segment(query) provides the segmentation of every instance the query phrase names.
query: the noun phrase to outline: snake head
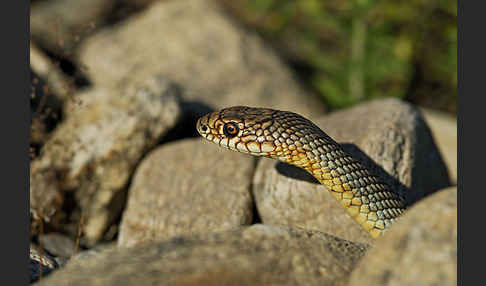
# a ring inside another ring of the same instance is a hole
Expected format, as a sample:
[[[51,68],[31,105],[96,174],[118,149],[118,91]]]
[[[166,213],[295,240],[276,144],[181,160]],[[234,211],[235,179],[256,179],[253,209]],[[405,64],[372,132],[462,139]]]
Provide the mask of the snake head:
[[[325,143],[333,144],[331,139],[310,121],[295,113],[265,108],[258,108],[242,106],[236,106],[223,109],[219,111],[207,114],[200,118],[197,122],[197,131],[206,139],[220,146],[234,151],[246,153],[257,156],[263,156],[272,158],[301,167],[308,165],[309,160],[317,156],[312,146],[316,148]]]
[[[258,156],[264,156],[271,157],[276,154],[277,147],[275,144],[276,137],[272,136],[272,132],[276,132],[278,124],[273,121],[273,114],[278,111],[272,109],[247,107],[243,106],[236,106],[223,109],[219,111],[207,114],[200,118],[197,122],[196,128],[199,134],[206,139],[223,147],[234,151],[248,153]]]

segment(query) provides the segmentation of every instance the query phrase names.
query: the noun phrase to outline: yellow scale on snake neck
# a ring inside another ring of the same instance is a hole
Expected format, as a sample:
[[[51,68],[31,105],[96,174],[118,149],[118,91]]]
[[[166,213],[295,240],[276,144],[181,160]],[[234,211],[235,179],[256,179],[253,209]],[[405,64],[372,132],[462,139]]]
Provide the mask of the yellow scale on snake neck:
[[[206,115],[200,118],[197,123],[197,130],[204,138],[230,150],[273,158],[303,168],[311,174],[333,194],[347,211],[371,236],[375,238],[382,234],[405,209],[405,201],[378,177],[373,174],[361,163],[343,151],[340,145],[309,120],[293,112],[275,110],[266,108],[256,108],[240,106],[226,108]]]

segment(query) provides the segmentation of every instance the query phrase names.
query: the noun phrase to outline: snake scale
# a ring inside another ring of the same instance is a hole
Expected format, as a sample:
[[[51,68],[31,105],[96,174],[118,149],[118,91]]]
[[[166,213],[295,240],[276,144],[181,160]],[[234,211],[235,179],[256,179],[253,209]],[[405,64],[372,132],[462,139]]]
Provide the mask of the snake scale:
[[[316,178],[321,184],[325,185],[334,197],[338,199],[349,215],[354,219],[374,238],[380,236],[405,210],[406,204],[404,199],[356,159],[346,153],[339,144],[309,120],[293,112],[241,106],[235,106],[204,115],[197,122],[197,130],[204,138],[230,150],[273,158],[304,169]]]

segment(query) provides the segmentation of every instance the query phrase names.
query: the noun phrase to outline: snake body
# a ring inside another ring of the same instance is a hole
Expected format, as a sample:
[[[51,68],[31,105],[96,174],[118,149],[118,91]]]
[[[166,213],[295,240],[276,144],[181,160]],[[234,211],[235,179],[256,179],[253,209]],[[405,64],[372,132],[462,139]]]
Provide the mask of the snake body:
[[[402,214],[406,207],[405,200],[357,160],[345,152],[340,145],[309,120],[293,112],[241,106],[235,106],[204,115],[197,122],[197,130],[204,138],[230,150],[273,158],[304,169],[316,178],[321,184],[325,185],[334,197],[338,199],[349,215],[354,219],[374,238],[379,236]]]

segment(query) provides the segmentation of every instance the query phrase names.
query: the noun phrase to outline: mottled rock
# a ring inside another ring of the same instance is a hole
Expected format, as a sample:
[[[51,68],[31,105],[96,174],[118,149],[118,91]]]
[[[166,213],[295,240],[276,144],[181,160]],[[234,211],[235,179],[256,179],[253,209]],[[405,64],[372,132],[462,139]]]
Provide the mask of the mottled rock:
[[[31,43],[30,46],[30,66],[36,75],[40,77],[44,80],[47,87],[61,102],[65,101],[69,95],[73,93],[72,83],[66,75],[62,73],[58,65],[57,65],[42,52],[38,47]]]
[[[58,264],[53,257],[43,251],[40,251],[40,249],[34,245],[30,243],[29,264],[30,283],[33,283],[39,280],[44,278],[57,268],[58,268]]]
[[[39,169],[33,168],[34,163],[32,163],[30,167],[30,172],[29,181],[30,191],[29,195],[30,211],[32,222],[36,225],[42,223],[41,220],[56,226],[62,215],[60,211],[64,200],[61,190],[59,186],[59,182],[54,169],[47,168]],[[39,227],[31,227],[33,234],[37,233]]]
[[[80,41],[95,30],[99,26],[103,25],[106,21],[106,17],[112,10],[117,1],[113,0],[50,0],[34,2],[30,8],[30,33],[33,40],[46,48],[62,55],[69,55]]]
[[[70,238],[62,234],[58,233],[50,233],[46,234],[39,234],[39,241],[45,250],[46,250],[53,255],[60,257],[67,258],[71,257],[74,253],[75,249],[75,242]]]
[[[404,194],[410,203],[434,191],[450,185],[445,165],[433,140],[429,129],[417,109],[398,100],[388,99],[375,101],[335,113],[313,120],[321,129],[341,144],[345,150],[362,161],[396,190]],[[335,198],[321,185],[303,170],[281,163],[266,159],[260,161],[254,179],[254,192],[257,208],[263,223],[267,224],[297,226],[313,229],[332,234],[348,240],[366,243],[372,243],[367,233],[362,230],[358,223],[351,219]]]
[[[38,151],[47,139],[50,133],[58,124],[62,117],[62,111],[63,103],[50,87],[50,84],[31,69],[30,71],[31,81],[30,113],[30,132],[29,143],[31,148],[30,153],[31,157],[35,157],[39,153]]]
[[[457,189],[453,187],[438,192],[426,198],[410,208],[388,233],[376,241],[374,248],[369,250],[352,275],[349,286],[411,285],[418,285],[422,286],[429,285],[457,285]]]
[[[431,130],[436,143],[447,165],[449,171],[449,175],[453,183],[457,184],[457,118],[448,114],[443,113],[428,109],[422,109],[424,117]]]
[[[43,204],[42,200],[33,200],[32,198],[41,198],[39,194],[75,191],[75,197],[84,217],[83,231],[88,241],[97,241],[103,232],[119,214],[124,204],[125,194],[124,190],[135,166],[143,155],[152,148],[169,129],[176,124],[180,113],[178,89],[163,77],[155,77],[138,86],[129,86],[121,90],[98,89],[91,92],[104,94],[101,96],[94,96],[71,114],[59,125],[45,144],[39,157],[31,163],[31,208],[35,210]],[[46,182],[40,174],[54,174],[54,179]]]
[[[94,247],[89,249],[80,251],[72,256],[67,263],[67,264],[71,264],[76,263],[78,266],[86,264],[86,265],[90,265],[89,261],[92,259],[101,255],[108,255],[108,253],[113,253],[117,251],[118,249],[116,243],[117,242],[109,242],[107,243],[103,243],[95,245]]]
[[[66,100],[70,91],[69,81],[65,75],[60,71],[59,67],[52,63],[50,59],[34,45],[30,44],[30,59],[31,91],[30,103],[31,111],[31,122],[30,143],[31,147],[37,147],[42,145],[51,131],[53,130],[62,116],[62,109],[64,101]],[[36,154],[36,150],[32,150]]]
[[[251,180],[254,170],[254,158],[231,152],[225,152],[213,144],[208,144],[198,138],[174,142],[162,146],[150,153],[138,167],[129,190],[129,197],[126,208],[123,214],[118,240],[119,246],[131,246],[138,243],[157,240],[178,235],[225,230],[243,225],[249,225],[252,221],[253,202],[250,192]]]
[[[97,257],[83,261],[83,266],[73,262],[39,284],[40,285],[164,285],[345,285],[352,270],[366,250],[365,246],[336,238],[332,236],[314,231],[295,230],[261,225],[255,225],[230,231],[175,238],[169,241],[152,243],[100,253]]]
[[[296,80],[290,71],[279,59],[272,50],[266,47],[260,38],[234,23],[213,0],[180,0],[178,1],[157,1],[142,12],[112,27],[108,27],[87,39],[80,47],[78,61],[85,66],[88,75],[95,85],[108,87],[115,86],[120,82],[135,81],[161,73],[184,86],[186,99],[200,101],[211,105],[216,108],[238,105],[262,106],[289,109],[307,115],[322,115],[326,108],[316,96],[310,96]]]

